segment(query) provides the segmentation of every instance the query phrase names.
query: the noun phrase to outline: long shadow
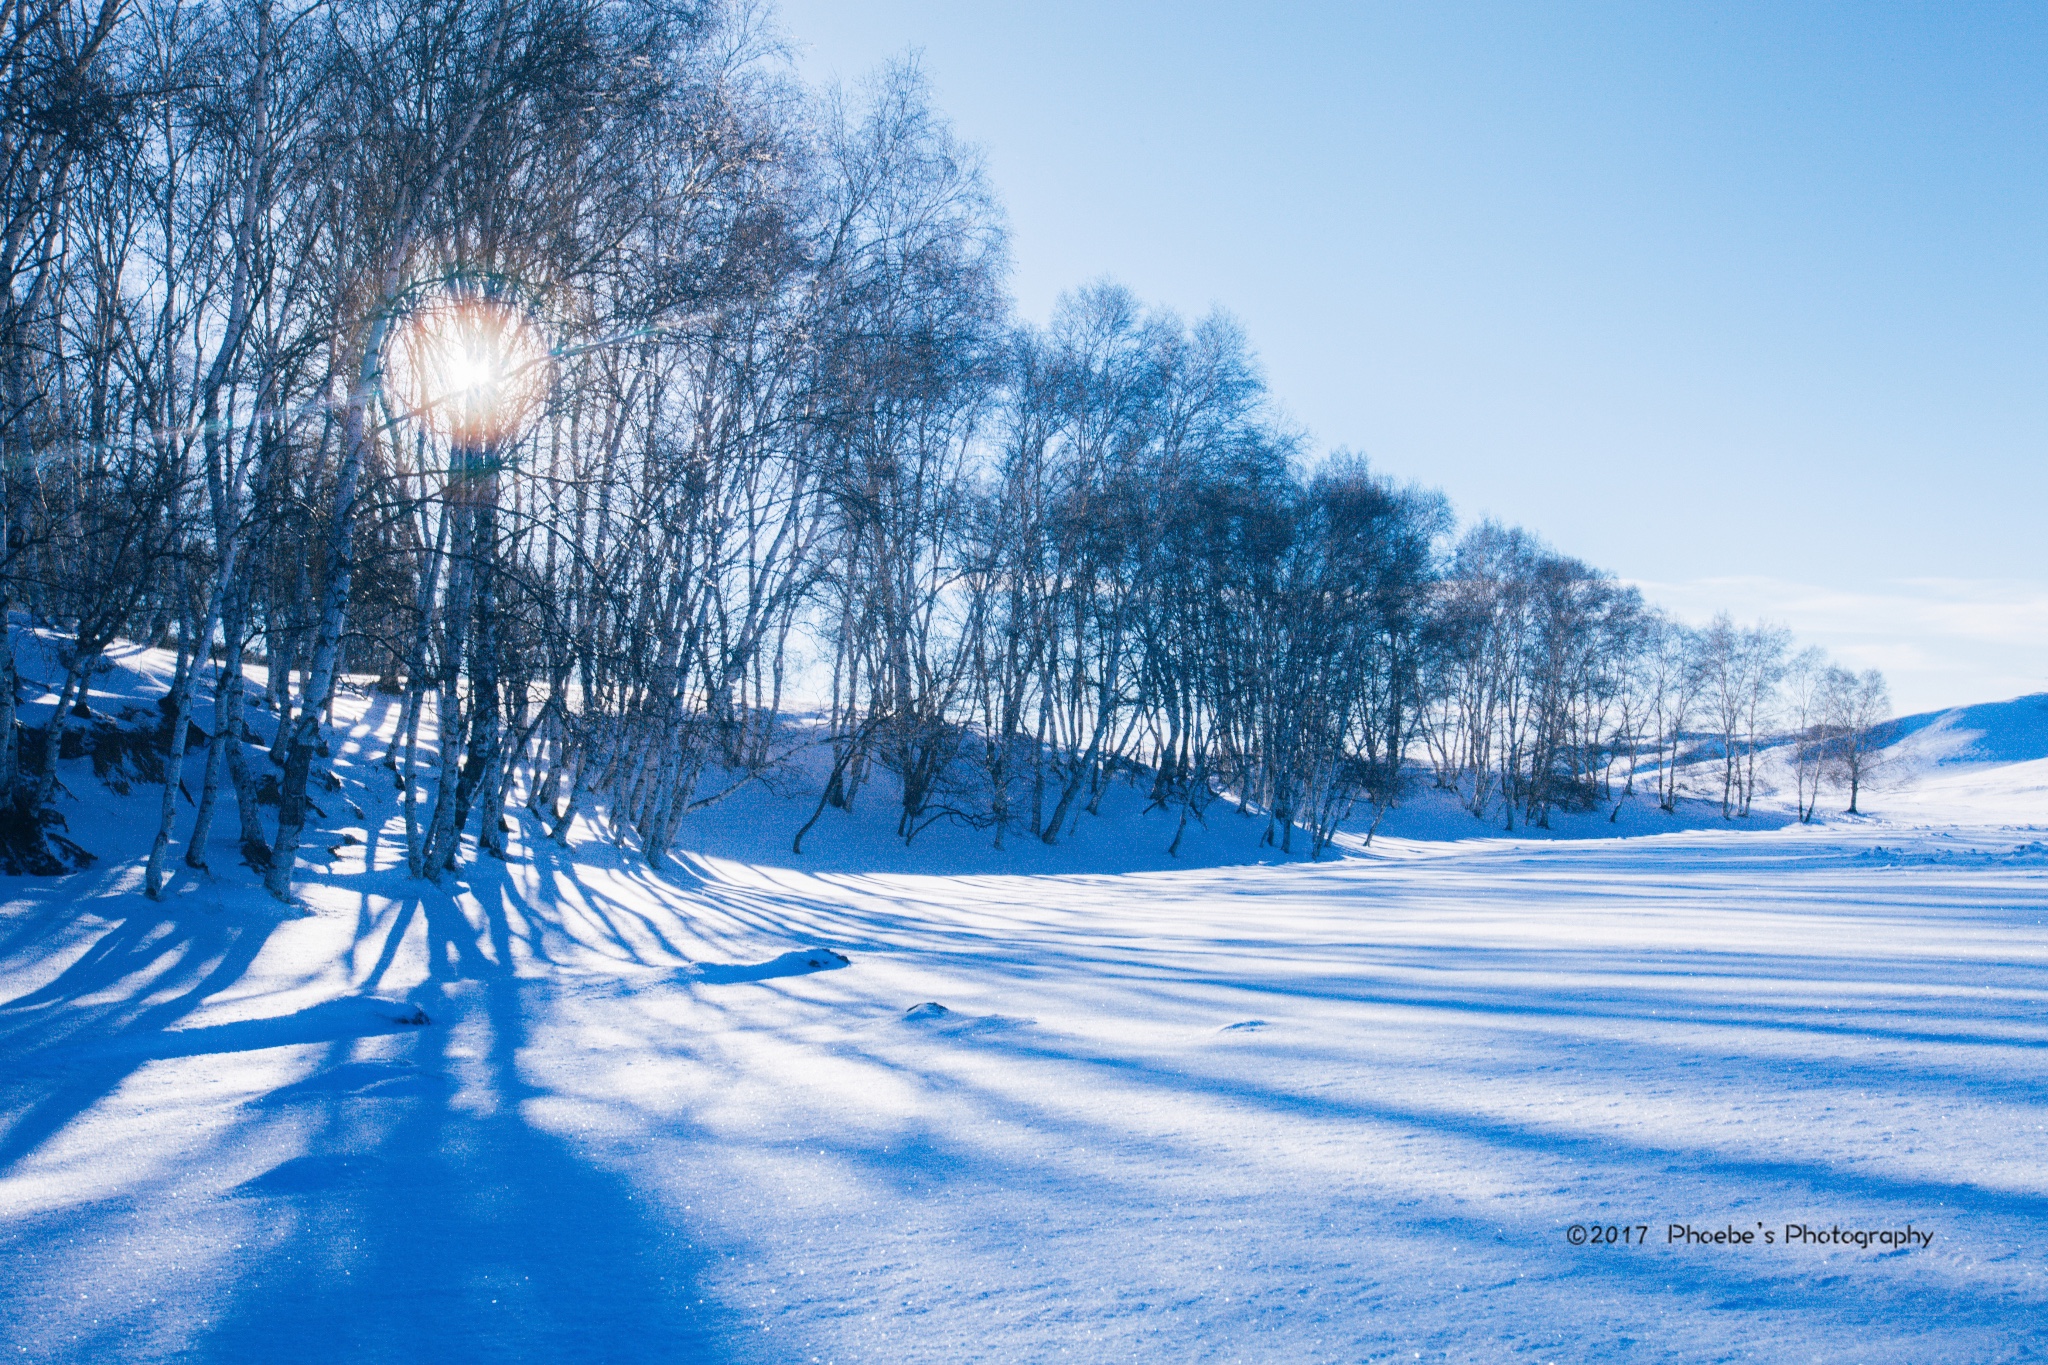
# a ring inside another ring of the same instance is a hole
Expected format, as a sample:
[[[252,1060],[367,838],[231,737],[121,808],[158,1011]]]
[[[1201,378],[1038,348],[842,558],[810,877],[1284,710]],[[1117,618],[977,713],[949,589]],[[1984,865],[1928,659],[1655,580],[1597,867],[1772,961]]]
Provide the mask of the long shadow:
[[[216,1148],[181,1171],[186,1190],[78,1201],[0,1225],[0,1342],[36,1360],[552,1361],[661,1362],[754,1358],[725,1309],[702,1286],[709,1253],[677,1218],[533,1118],[551,1096],[522,1075],[519,1059],[548,1010],[550,982],[515,977],[510,878],[486,864],[467,879],[484,912],[479,924],[444,890],[415,884],[389,919],[369,988],[388,972],[406,933],[423,929],[429,957],[427,980],[408,994],[432,1023],[405,1026],[369,997],[341,998],[279,1016],[193,1028],[176,1026],[202,1002],[242,978],[277,924],[219,912],[170,911],[134,896],[98,902],[121,913],[54,980],[0,1006],[1,1175],[151,1062],[291,1047],[312,1069],[232,1114]],[[80,1315],[73,1269],[107,1244],[164,1246],[201,1264],[173,1275],[151,1265],[148,1301],[121,1306],[98,1294],[89,1317]],[[55,906],[13,937],[15,953],[45,955],[67,940]],[[284,1151],[288,1158],[223,1192],[218,1172],[247,1162],[238,1151]],[[222,1226],[238,1229],[224,1263],[196,1253]],[[520,905],[531,925],[560,924],[546,906]],[[552,870],[577,876],[566,856]]]
[[[1719,1149],[1640,1143],[1606,1134],[1570,1132],[1535,1124],[1522,1124],[1451,1109],[1299,1093],[1243,1080],[1205,1074],[1199,1082],[1204,1089],[1246,1105],[1309,1118],[1349,1118],[1450,1135],[1496,1150],[1577,1158],[1590,1164],[1681,1161],[1689,1173],[1722,1178],[1737,1189],[1772,1182],[1802,1185],[1831,1195],[2048,1222],[2048,1193],[1994,1189],[1965,1179],[1944,1180],[1855,1171],[1818,1161],[1734,1155]],[[1019,1056],[1101,1070],[1120,1079],[1168,1094],[1187,1088],[1189,1077],[1183,1072],[1133,1058],[1092,1056],[1039,1044],[1011,1041],[999,1033],[991,1046]]]
[[[537,985],[495,970],[481,976],[440,976],[413,994],[435,1018],[400,1064],[340,1059],[269,1102],[312,1133],[301,1154],[235,1189],[233,1197],[250,1202],[269,1237],[262,1259],[272,1266],[324,1266],[328,1274],[264,1276],[260,1289],[238,1282],[203,1348],[206,1358],[323,1361],[679,1361],[727,1359],[734,1329],[717,1306],[702,1303],[701,1273],[708,1254],[627,1185],[525,1118],[528,1103],[548,1097],[522,1077],[516,1058],[526,1045]]]
[[[700,1291],[706,1253],[676,1221],[526,1115],[551,1094],[527,1081],[517,1061],[547,1007],[550,982],[515,976],[515,939],[536,964],[550,965],[549,938],[586,943],[637,964],[653,966],[609,917],[630,914],[673,960],[684,960],[652,919],[592,887],[573,855],[537,839],[517,850],[533,894],[504,865],[473,854],[447,888],[408,882],[368,976],[372,988],[390,969],[415,924],[425,935],[427,980],[409,994],[435,1021],[419,1031],[404,1069],[340,1059],[276,1103],[319,1133],[303,1154],[237,1191],[288,1224],[292,1258],[340,1257],[349,1273],[275,1294],[242,1295],[207,1351],[260,1353],[282,1341],[317,1341],[309,1359],[685,1361],[747,1357],[724,1346],[740,1335],[723,1308]],[[602,939],[594,946],[567,923],[567,898],[550,895],[562,878]],[[481,914],[480,924],[457,901],[464,892]]]
[[[111,1093],[150,1055],[147,1047],[126,1046],[153,1040],[208,999],[239,981],[275,929],[278,921],[172,908],[131,896],[99,901],[114,923],[50,983],[0,1004],[0,1108],[8,1125],[0,1141],[0,1174],[4,1174],[70,1122]],[[53,902],[37,911],[30,926],[10,944],[13,955],[31,955],[62,938],[61,916],[76,913],[74,905]]]

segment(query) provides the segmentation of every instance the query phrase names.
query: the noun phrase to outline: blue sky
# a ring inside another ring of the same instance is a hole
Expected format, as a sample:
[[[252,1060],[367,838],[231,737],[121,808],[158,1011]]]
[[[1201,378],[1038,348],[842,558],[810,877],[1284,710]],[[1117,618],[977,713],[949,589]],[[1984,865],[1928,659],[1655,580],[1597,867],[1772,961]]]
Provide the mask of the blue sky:
[[[2039,528],[2048,488],[2048,8],[1977,5],[1392,5],[828,3],[784,0],[779,11],[809,79],[853,81],[889,57],[918,49],[941,106],[983,152],[1011,217],[1018,307],[1042,319],[1061,290],[1104,275],[1189,314],[1221,305],[1242,320],[1265,360],[1274,396],[1320,447],[1351,446],[1391,473],[1446,489],[1463,515],[1514,519],[1693,617],[1721,607],[1782,620],[1855,664],[1886,667],[1903,711],[2048,689],[2048,569]]]

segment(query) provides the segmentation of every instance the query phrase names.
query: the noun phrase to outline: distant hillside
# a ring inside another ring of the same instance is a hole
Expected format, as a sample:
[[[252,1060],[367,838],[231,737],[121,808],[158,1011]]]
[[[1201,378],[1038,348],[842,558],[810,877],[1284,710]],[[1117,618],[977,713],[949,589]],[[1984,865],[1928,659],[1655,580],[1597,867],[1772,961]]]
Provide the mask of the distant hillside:
[[[1891,725],[1894,756],[1920,767],[2018,763],[2048,758],[2048,693],[2039,693],[2002,701],[1924,713],[1898,719]]]

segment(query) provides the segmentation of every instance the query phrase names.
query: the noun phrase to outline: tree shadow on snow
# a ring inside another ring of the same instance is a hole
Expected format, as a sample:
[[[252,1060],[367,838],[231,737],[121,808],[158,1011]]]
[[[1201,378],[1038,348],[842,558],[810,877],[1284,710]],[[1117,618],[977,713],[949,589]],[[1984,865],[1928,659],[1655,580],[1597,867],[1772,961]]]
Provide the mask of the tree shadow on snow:
[[[348,1361],[368,1359],[610,1361],[718,1359],[727,1330],[721,1307],[705,1304],[697,1288],[704,1255],[682,1225],[527,1116],[549,1094],[525,1080],[518,1064],[538,983],[495,974],[439,977],[413,993],[432,1017],[402,1056],[358,1061],[338,1048],[308,1077],[265,1098],[270,1117],[305,1134],[300,1153],[236,1187],[232,1197],[250,1204],[263,1233],[257,1264],[329,1267],[327,1274],[267,1276],[261,1290],[235,1283],[205,1352],[223,1359],[270,1359],[286,1343],[298,1359]]]
[[[177,1172],[126,1197],[63,1205],[11,1221],[0,1235],[0,1300],[14,1305],[0,1339],[28,1360],[667,1361],[742,1358],[723,1308],[700,1288],[706,1254],[684,1225],[534,1117],[552,1098],[523,1074],[518,1060],[552,983],[513,975],[512,927],[497,896],[478,926],[438,890],[423,890],[400,909],[393,946],[414,917],[424,920],[433,967],[401,1003],[360,994],[273,1017],[183,1029],[175,1025],[245,975],[276,922],[163,908],[134,896],[98,901],[123,912],[48,984],[0,1005],[0,1098],[5,1100],[0,1176],[14,1170],[146,1064],[289,1046],[310,1069],[241,1107],[218,1134],[214,1150],[176,1161]],[[158,1248],[81,1306],[79,1269],[111,1245]],[[55,905],[0,944],[0,960],[56,951],[65,930]],[[243,1179],[251,1153],[288,1154]],[[156,1126],[145,1140],[171,1146],[177,1138]],[[430,1023],[402,1023],[411,1004]]]
[[[49,983],[0,1004],[0,1111],[7,1119],[0,1141],[0,1176],[113,1091],[152,1054],[151,1046],[211,996],[231,987],[248,969],[277,925],[277,920],[228,917],[121,895],[95,902],[112,923]],[[30,916],[0,946],[0,962],[33,960],[62,953],[78,905],[73,901],[53,899]]]

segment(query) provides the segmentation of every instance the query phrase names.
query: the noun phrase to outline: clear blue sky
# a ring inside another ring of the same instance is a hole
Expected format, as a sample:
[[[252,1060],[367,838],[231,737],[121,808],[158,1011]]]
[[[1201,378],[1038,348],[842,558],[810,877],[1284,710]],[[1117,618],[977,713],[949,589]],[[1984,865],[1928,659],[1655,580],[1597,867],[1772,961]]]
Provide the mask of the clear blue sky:
[[[1185,313],[1220,305],[1240,317],[1265,360],[1272,392],[1321,447],[1352,446],[1388,472],[1445,488],[1462,515],[1514,519],[1695,617],[1718,605],[1786,621],[1854,663],[1887,667],[1903,710],[2048,689],[2048,253],[2048,6],[1277,4],[781,2],[807,78],[855,80],[887,58],[918,48],[942,109],[982,149],[1011,216],[1017,304],[1039,319],[1061,291],[1104,274]]]

